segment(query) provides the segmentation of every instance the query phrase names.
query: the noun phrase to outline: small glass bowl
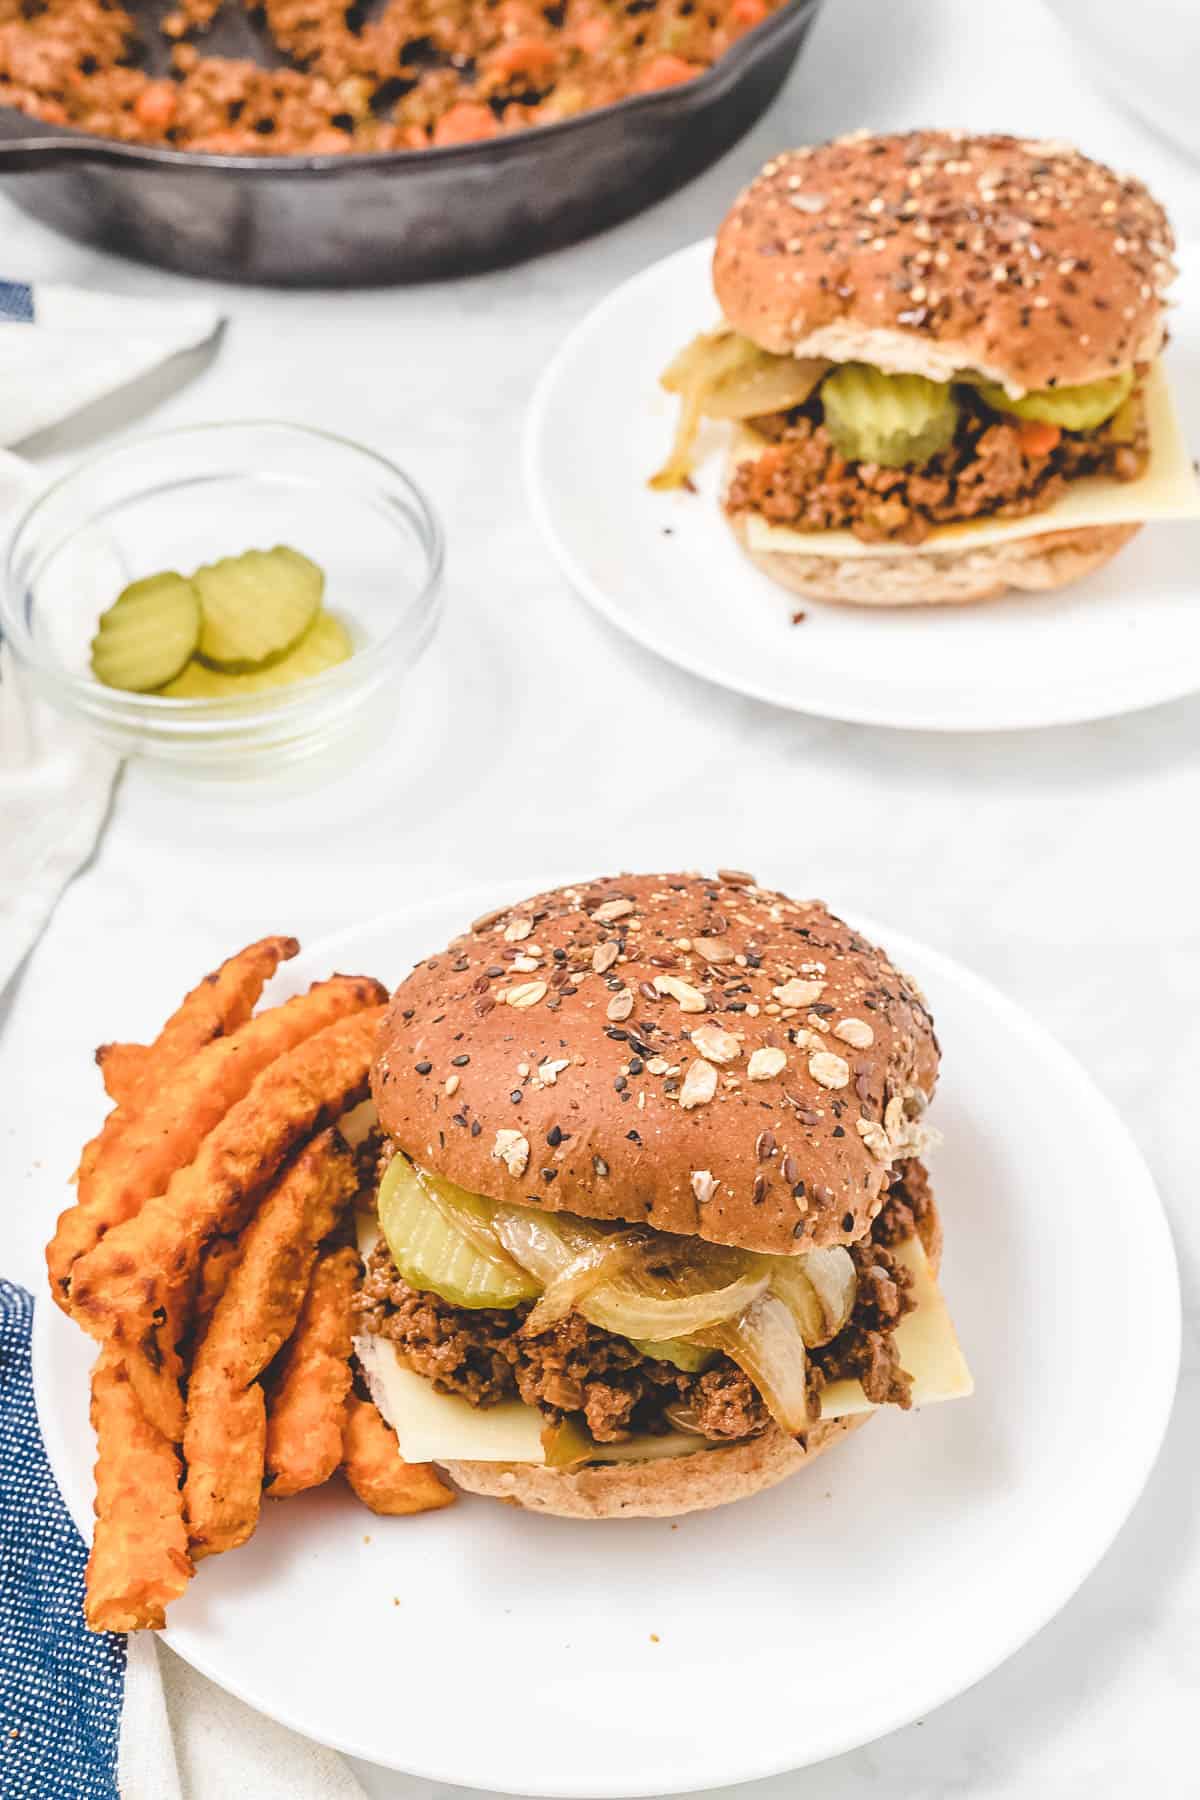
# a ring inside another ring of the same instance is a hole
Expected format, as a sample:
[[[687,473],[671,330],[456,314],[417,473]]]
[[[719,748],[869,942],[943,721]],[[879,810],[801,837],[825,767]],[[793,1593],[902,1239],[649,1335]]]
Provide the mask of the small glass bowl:
[[[297,424],[248,421],[180,429],[124,444],[86,462],[41,495],[17,524],[8,548],[0,594],[0,629],[40,694],[114,748],[198,773],[249,777],[312,756],[353,732],[382,730],[397,711],[395,691],[430,639],[440,616],[443,537],[438,520],[417,486],[390,460],[348,440]],[[188,573],[205,562],[287,543],[319,564],[326,576],[325,605],[348,627],[355,653],[342,664],[293,686],[233,698],[180,700],[107,688],[89,672],[90,643],[100,615],[130,581],[167,569]]]

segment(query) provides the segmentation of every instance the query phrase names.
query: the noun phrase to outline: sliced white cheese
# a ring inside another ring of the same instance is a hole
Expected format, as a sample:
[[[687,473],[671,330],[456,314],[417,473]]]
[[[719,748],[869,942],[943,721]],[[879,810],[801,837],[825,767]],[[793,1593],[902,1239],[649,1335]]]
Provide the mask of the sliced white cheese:
[[[1200,518],[1200,489],[1162,365],[1156,362],[1149,373],[1143,391],[1150,446],[1149,468],[1139,480],[1125,483],[1111,477],[1088,477],[1071,483],[1067,492],[1051,507],[1020,519],[971,521],[935,527],[916,549],[921,552],[979,548],[1049,532],[1090,526]],[[758,514],[746,517],[746,540],[750,550],[844,558],[914,554],[914,547],[897,543],[864,544],[848,530],[804,532],[770,524]],[[743,429],[734,442],[731,463],[759,456],[764,442]]]
[[[430,1382],[405,1367],[391,1341],[370,1335],[355,1338],[355,1349],[377,1406],[396,1431],[402,1455],[407,1462],[466,1460],[543,1464],[545,1459],[541,1436],[545,1422],[537,1411],[516,1401],[478,1410],[462,1397],[437,1393]],[[653,1460],[711,1448],[704,1438],[673,1433],[665,1437],[639,1437],[599,1450],[595,1460],[613,1462]]]
[[[366,1099],[340,1117],[338,1121],[338,1130],[352,1148],[357,1148],[378,1124],[378,1116],[373,1099]]]
[[[902,1367],[912,1378],[912,1399],[915,1406],[969,1396],[975,1386],[960,1348],[945,1301],[919,1240],[914,1237],[897,1246],[893,1253],[913,1276],[912,1297],[917,1305],[901,1322],[894,1335]],[[822,1395],[822,1419],[834,1419],[875,1409],[857,1380],[842,1380],[828,1385]]]
[[[463,1460],[544,1463],[541,1434],[545,1422],[536,1410],[516,1401],[478,1409],[461,1396],[438,1393],[430,1382],[404,1366],[392,1341],[374,1335],[359,1335],[353,1344],[375,1403],[396,1432],[403,1457],[408,1462]]]
[[[355,1338],[355,1349],[377,1406],[396,1431],[402,1455],[410,1462],[467,1460],[542,1464],[545,1460],[541,1437],[544,1421],[535,1410],[515,1401],[480,1410],[459,1396],[439,1394],[430,1382],[405,1367],[390,1340],[364,1335]],[[918,1240],[910,1239],[894,1253],[913,1274],[916,1309],[903,1320],[895,1333],[903,1368],[913,1377],[913,1403],[918,1406],[971,1394],[973,1385],[942,1296]],[[710,1447],[703,1440],[678,1436],[646,1439],[611,1448],[602,1460],[638,1460]],[[822,1418],[833,1419],[875,1409],[856,1380],[831,1383],[822,1396]]]

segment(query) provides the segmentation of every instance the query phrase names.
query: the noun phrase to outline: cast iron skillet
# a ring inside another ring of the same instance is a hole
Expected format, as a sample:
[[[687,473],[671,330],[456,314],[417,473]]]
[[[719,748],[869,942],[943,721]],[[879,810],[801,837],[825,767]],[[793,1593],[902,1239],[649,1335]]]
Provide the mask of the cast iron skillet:
[[[821,0],[789,0],[789,4],[737,42],[719,62],[694,81],[554,124],[477,144],[375,155],[265,158],[226,156],[129,145],[43,124],[0,108],[0,182],[24,210],[75,238],[179,271],[219,280],[288,285],[366,285],[453,276],[516,261],[606,228],[640,210],[696,175],[741,137],[778,92],[799,51]],[[222,43],[214,31],[206,41],[213,53],[266,58],[241,7],[234,7]],[[162,0],[132,0],[131,10],[152,43]]]

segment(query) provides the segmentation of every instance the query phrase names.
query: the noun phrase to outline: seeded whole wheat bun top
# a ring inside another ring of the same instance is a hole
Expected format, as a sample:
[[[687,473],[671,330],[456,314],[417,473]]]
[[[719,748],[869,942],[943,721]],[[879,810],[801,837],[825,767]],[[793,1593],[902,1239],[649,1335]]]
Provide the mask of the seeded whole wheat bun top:
[[[1028,389],[1089,382],[1153,358],[1162,346],[1164,294],[1174,275],[1172,231],[1165,213],[1139,181],[1115,173],[1064,144],[923,130],[889,137],[858,134],[774,157],[736,201],[718,235],[713,271],[716,294],[728,323],[772,353],[856,360],[944,380],[975,369],[1018,394]]]
[[[617,876],[545,893],[485,918],[417,968],[396,991],[384,1021],[372,1083],[382,1127],[418,1163],[494,1200],[537,1205],[781,1254],[857,1239],[868,1230],[893,1162],[922,1152],[922,1114],[935,1085],[939,1054],[931,1018],[918,991],[880,951],[815,901],[797,902],[724,870],[714,880],[697,875]]]

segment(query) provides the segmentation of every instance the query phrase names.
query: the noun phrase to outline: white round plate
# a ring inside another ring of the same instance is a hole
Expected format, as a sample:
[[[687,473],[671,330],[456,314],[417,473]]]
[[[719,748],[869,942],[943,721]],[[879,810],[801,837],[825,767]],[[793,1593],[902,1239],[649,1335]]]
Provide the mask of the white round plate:
[[[946,1066],[933,1117],[946,1136],[932,1163],[947,1241],[942,1280],[976,1383],[976,1396],[906,1415],[890,1409],[800,1477],[745,1502],[678,1521],[575,1522],[546,1519],[472,1497],[434,1516],[391,1520],[371,1517],[340,1484],[265,1508],[262,1525],[245,1549],[206,1561],[172,1615],[166,1641],[201,1671],[264,1713],[351,1754],[432,1780],[537,1796],[660,1795],[741,1781],[811,1764],[901,1726],[970,1686],[1018,1648],[1062,1606],[1100,1558],[1133,1505],[1158,1449],[1171,1404],[1179,1352],[1179,1287],[1168,1229],[1148,1171],[1119,1119],[1076,1064],[1035,1023],[971,974],[897,933],[865,924],[923,984],[937,1018]],[[93,1444],[87,1421],[88,1342],[50,1303],[36,1308],[35,1379],[40,1422],[56,1478],[81,1530],[90,1530]],[[398,981],[415,960],[505,893],[487,892],[416,906],[311,947],[276,986],[289,992],[338,967]]]
[[[677,351],[718,318],[709,273],[712,245],[704,241],[665,258],[605,297],[565,341],[540,382],[526,421],[524,456],[527,491],[536,521],[570,583],[608,620],[648,649],[712,682],[784,707],[843,720],[910,729],[997,730],[1062,724],[1137,710],[1200,689],[1200,527],[1195,522],[1148,525],[1105,569],[1055,594],[1014,596],[971,605],[879,609],[822,604],[789,593],[750,564],[723,519],[718,498],[728,427],[707,425],[694,493],[657,494],[646,485],[670,443],[678,403],[659,387],[658,376]],[[1200,448],[1200,258],[1185,258],[1167,365],[1190,441]]]

